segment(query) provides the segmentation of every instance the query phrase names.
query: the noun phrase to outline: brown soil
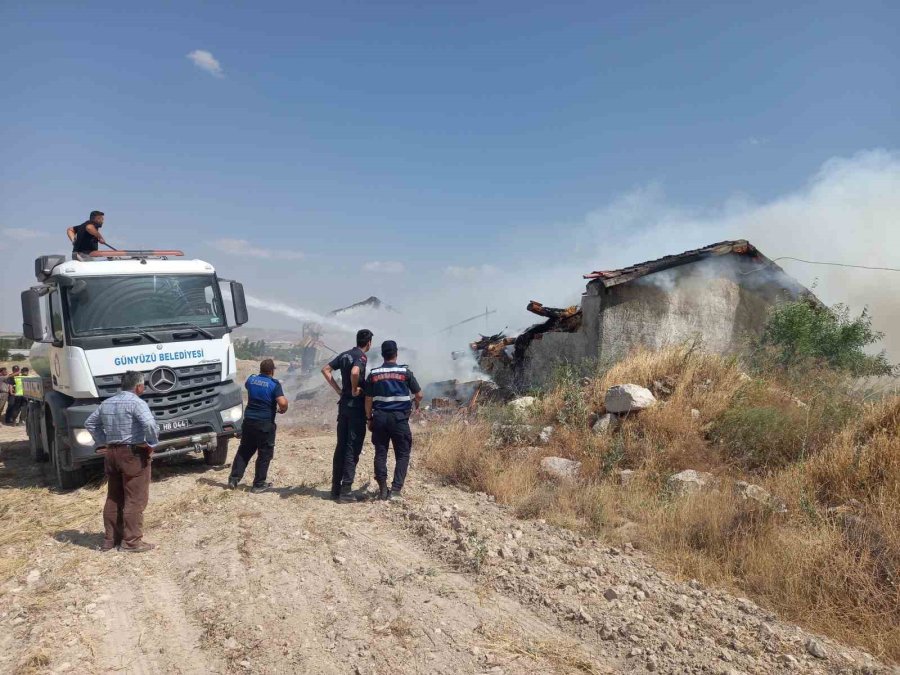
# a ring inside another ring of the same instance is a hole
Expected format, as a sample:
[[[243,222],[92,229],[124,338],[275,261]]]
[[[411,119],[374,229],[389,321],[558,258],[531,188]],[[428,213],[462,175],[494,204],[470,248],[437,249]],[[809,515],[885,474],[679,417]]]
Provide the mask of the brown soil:
[[[160,546],[146,555],[98,551],[103,487],[99,481],[71,493],[59,493],[48,487],[46,468],[30,463],[22,429],[0,428],[0,672],[147,673],[440,673],[771,672],[779,654],[793,654],[790,669],[802,672],[862,671],[865,656],[822,639],[830,659],[818,661],[804,651],[802,633],[753,608],[718,610],[735,601],[716,591],[698,602],[716,615],[700,631],[680,628],[671,617],[670,596],[692,611],[688,595],[706,593],[663,577],[636,551],[618,551],[541,523],[520,522],[485,496],[434,484],[413,467],[406,502],[366,502],[341,506],[327,499],[333,436],[306,436],[282,431],[269,477],[277,487],[265,494],[224,490],[228,469],[210,469],[196,459],[156,467],[146,519],[147,538]],[[629,579],[647,579],[644,604],[604,600],[603,590],[616,584],[623,596]],[[370,481],[372,450],[368,445],[360,462],[359,486]],[[769,649],[765,651],[746,632],[765,623]],[[720,622],[729,647],[707,631]]]

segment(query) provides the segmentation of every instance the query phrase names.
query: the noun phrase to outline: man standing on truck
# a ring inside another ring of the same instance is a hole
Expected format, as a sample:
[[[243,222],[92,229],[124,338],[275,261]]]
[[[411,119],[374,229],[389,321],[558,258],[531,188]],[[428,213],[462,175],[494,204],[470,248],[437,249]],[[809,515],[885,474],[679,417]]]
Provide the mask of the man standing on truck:
[[[362,387],[365,381],[367,358],[366,353],[371,348],[373,333],[367,329],[357,331],[356,340],[356,347],[339,354],[321,369],[324,378],[340,397],[337,422],[337,441],[333,459],[331,498],[345,503],[354,501],[351,494],[356,469],[365,438],[366,426],[364,404],[365,397]],[[340,370],[343,383],[339,387],[333,377],[334,370]]]
[[[100,244],[107,244],[100,231],[104,221],[104,213],[100,211],[92,211],[88,220],[77,226],[68,228],[67,234],[73,245],[73,257],[78,254],[88,255],[98,250]]]
[[[232,469],[228,481],[228,487],[233,490],[239,485],[250,459],[258,452],[255,467],[254,479],[250,492],[255,493],[264,492],[273,485],[266,481],[269,464],[273,458],[276,433],[275,413],[284,414],[288,408],[288,401],[284,394],[281,383],[273,377],[275,369],[274,360],[265,358],[260,364],[260,371],[258,375],[250,375],[245,384],[248,394],[248,402],[244,415],[240,444],[232,464]]]
[[[145,389],[143,374],[136,371],[128,371],[122,376],[121,391],[103,402],[86,420],[85,427],[93,437],[99,452],[105,450],[105,473],[108,480],[107,498],[103,511],[105,537],[100,550],[109,551],[115,548],[129,552],[144,552],[154,549],[155,545],[143,540],[143,514],[148,502],[151,474],[151,455],[154,447],[159,441],[157,424],[147,403],[140,398]]]
[[[379,499],[397,499],[401,497],[411,455],[412,435],[408,421],[414,405],[418,411],[423,395],[421,388],[408,365],[397,365],[398,347],[394,340],[384,341],[381,348],[384,363],[370,372],[365,389],[365,408],[369,429],[372,433],[372,441],[375,447],[374,468],[376,480],[379,486]],[[387,484],[387,459],[389,443],[393,445],[395,462],[392,484],[389,490]]]

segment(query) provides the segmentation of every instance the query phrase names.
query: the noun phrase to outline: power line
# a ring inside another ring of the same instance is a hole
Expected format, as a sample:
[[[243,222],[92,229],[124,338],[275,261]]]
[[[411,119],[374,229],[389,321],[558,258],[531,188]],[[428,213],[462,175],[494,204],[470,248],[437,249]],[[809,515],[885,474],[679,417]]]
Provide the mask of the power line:
[[[770,264],[780,260],[790,260],[808,264],[851,268],[872,270],[900,272],[900,268],[882,267],[859,265],[831,262],[813,261],[787,256],[781,256],[771,260]],[[764,265],[755,269],[740,273],[744,275],[750,274],[764,269],[768,265]]]

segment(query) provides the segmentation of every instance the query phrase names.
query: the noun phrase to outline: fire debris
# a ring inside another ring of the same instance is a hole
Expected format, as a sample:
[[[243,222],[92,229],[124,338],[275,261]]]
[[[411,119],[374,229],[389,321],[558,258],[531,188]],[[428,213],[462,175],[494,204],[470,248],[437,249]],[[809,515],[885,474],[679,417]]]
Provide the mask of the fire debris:
[[[533,341],[542,339],[543,335],[550,332],[574,333],[580,331],[582,322],[582,309],[576,305],[565,308],[546,307],[540,302],[533,300],[527,304],[527,310],[548,319],[543,323],[535,324],[516,337],[506,336],[503,332],[490,336],[483,336],[469,345],[481,367],[487,374],[495,371],[498,365],[510,366],[514,369],[519,368],[524,361],[526,351]]]
[[[478,380],[463,382],[454,379],[443,381],[434,382],[427,385],[424,392],[425,400],[429,402],[431,412],[442,412],[473,411],[477,405],[497,399],[500,395],[498,387],[492,382],[485,380]]]

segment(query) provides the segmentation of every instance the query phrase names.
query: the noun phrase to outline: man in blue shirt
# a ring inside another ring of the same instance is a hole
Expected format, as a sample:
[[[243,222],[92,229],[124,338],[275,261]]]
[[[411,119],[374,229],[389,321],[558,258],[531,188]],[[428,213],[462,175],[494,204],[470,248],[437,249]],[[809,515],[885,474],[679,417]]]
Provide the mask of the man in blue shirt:
[[[123,375],[120,392],[105,400],[86,420],[85,427],[93,438],[99,452],[105,454],[105,474],[108,480],[106,501],[103,511],[105,537],[100,550],[109,551],[115,548],[129,552],[146,552],[156,547],[143,539],[143,514],[149,499],[152,447],[158,443],[158,426],[148,404],[140,398],[144,391],[144,380],[141,372],[129,371]]]
[[[275,368],[273,359],[265,359],[260,364],[260,373],[249,377],[245,384],[248,394],[248,402],[244,415],[240,445],[233,461],[228,483],[230,489],[236,488],[240,482],[251,458],[259,451],[255,464],[255,475],[250,492],[254,493],[263,492],[273,485],[266,481],[269,464],[273,458],[276,432],[275,415],[285,413],[288,408],[288,401],[284,394],[281,383],[273,377]]]
[[[360,329],[356,336],[356,347],[339,354],[322,368],[322,374],[328,383],[340,397],[339,402],[337,424],[337,439],[333,462],[331,497],[337,501],[346,502],[356,501],[351,494],[356,469],[365,438],[366,427],[363,386],[366,377],[367,353],[371,347],[373,332],[367,329]],[[333,373],[340,370],[342,381],[340,386],[335,382]]]
[[[397,364],[398,348],[395,341],[389,340],[382,343],[381,352],[385,362],[381,366],[370,371],[365,388],[365,403],[366,417],[375,449],[374,468],[380,499],[396,499],[400,497],[407,473],[411,454],[412,434],[408,421],[414,405],[417,411],[424,394],[409,366]],[[391,488],[387,488],[387,456],[389,443],[394,446],[395,466]]]

